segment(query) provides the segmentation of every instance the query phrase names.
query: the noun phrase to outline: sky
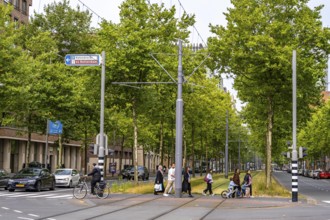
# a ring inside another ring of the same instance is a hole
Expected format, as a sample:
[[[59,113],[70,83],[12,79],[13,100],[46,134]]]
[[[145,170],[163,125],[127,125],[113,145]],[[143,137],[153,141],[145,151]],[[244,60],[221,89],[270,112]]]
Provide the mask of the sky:
[[[175,5],[177,9],[177,16],[181,16],[184,11],[190,14],[195,14],[196,18],[196,24],[191,30],[190,43],[200,43],[204,44],[207,42],[207,38],[211,36],[209,29],[209,24],[216,25],[226,25],[226,20],[223,14],[231,5],[229,0],[150,0],[151,3],[164,3],[165,7],[169,7]],[[78,5],[84,10],[90,9],[93,12],[92,25],[97,27],[97,25],[103,19],[110,20],[115,23],[119,23],[119,6],[124,0],[70,0],[70,4],[74,7]],[[323,4],[324,8],[321,12],[323,26],[330,27],[330,0],[309,0],[309,7],[314,7]],[[29,11],[32,16],[34,11],[42,14],[44,6],[54,2],[61,2],[61,0],[33,0],[33,4]],[[232,89],[233,79],[224,79],[224,86],[228,88],[232,95],[236,96],[237,92]],[[241,106],[239,101],[237,100],[236,106],[240,111]]]

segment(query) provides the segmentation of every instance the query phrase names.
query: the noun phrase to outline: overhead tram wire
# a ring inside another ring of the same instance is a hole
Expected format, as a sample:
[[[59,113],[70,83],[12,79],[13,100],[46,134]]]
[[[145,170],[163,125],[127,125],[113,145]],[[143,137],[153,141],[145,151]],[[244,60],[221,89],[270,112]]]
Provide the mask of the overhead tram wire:
[[[107,20],[99,15],[88,6],[80,0],[78,0],[83,6],[87,8],[90,12],[98,17],[98,19],[102,19],[100,20],[105,21]]]
[[[193,27],[199,37],[202,41],[205,46],[206,46],[206,44],[204,40],[195,26],[194,24]],[[183,6],[183,5],[180,0],[178,0],[178,2],[180,6],[184,11],[187,15],[188,13],[187,12]]]

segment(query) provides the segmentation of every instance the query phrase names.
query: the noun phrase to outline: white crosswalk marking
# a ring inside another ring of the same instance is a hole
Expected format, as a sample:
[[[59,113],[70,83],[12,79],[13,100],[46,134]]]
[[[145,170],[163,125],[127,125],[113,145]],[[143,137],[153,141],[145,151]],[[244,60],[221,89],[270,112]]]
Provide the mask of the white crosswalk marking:
[[[58,196],[46,197],[47,198],[62,198],[67,197],[68,198],[72,198],[72,195],[62,195]]]
[[[0,199],[1,197],[3,198],[5,197],[14,199],[17,198],[23,198],[27,199],[31,198],[31,199],[35,198],[54,199],[72,199],[73,197],[72,193],[70,192],[65,192],[49,193],[45,193],[39,192],[41,193],[36,192],[38,193],[18,192],[13,192],[9,193],[0,193]]]
[[[330,201],[323,201],[321,202],[328,203],[330,204]]]

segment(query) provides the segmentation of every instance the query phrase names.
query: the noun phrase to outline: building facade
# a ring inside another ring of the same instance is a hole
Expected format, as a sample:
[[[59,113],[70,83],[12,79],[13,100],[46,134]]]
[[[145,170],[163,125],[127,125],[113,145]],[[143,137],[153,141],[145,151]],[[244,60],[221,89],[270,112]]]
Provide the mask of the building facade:
[[[11,13],[11,16],[12,20],[21,24],[28,24],[29,20],[30,7],[32,6],[32,0],[0,0],[0,3],[3,4],[9,4],[13,5],[14,9]]]

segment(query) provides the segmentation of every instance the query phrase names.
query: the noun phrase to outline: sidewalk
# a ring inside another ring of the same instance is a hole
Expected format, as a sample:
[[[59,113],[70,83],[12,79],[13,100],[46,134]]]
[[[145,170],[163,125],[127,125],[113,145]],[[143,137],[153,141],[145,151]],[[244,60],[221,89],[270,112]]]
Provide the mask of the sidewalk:
[[[194,195],[194,198],[188,198],[185,193],[182,198],[177,198],[172,195],[168,197],[161,195],[112,194],[108,199],[102,200],[89,196],[82,202],[89,207],[95,206],[95,213],[91,210],[82,211],[74,215],[66,216],[62,216],[65,218],[55,218],[58,220],[70,217],[85,219],[97,219],[132,219],[136,220],[141,219],[169,219],[173,220],[196,219],[270,219],[301,219],[301,216],[308,217],[312,217],[306,219],[311,219],[316,210],[317,206],[308,203],[307,200],[301,200],[297,202],[291,202],[291,199],[287,198],[259,197],[252,198],[224,199],[219,195],[213,196],[208,196]],[[323,209],[317,212],[322,214]],[[85,217],[90,216],[90,218]]]

